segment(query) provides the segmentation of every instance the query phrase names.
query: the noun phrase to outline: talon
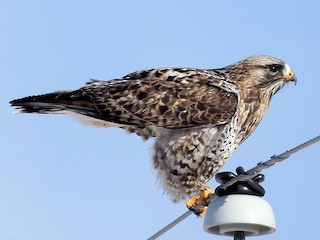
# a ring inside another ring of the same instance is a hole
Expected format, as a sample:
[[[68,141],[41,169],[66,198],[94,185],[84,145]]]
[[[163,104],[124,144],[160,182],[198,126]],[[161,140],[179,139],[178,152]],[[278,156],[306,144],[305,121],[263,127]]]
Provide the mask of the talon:
[[[204,217],[206,212],[207,207],[199,204],[197,204],[191,207],[189,207],[187,206],[189,210],[193,212],[196,216],[200,217]]]
[[[186,201],[186,205],[188,208],[190,210],[198,216],[203,217],[205,214],[207,207],[208,203],[207,202],[208,197],[214,193],[214,190],[210,188],[206,188],[206,189],[202,191],[199,195]]]

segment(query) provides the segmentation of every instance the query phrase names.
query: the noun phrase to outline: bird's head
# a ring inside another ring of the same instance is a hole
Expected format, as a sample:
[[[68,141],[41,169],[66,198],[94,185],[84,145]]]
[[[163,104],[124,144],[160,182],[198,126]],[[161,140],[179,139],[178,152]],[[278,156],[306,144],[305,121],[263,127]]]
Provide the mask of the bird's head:
[[[244,60],[227,67],[229,69],[230,77],[237,76],[236,79],[235,84],[246,88],[255,87],[262,88],[267,90],[273,95],[282,88],[284,84],[288,82],[292,82],[297,83],[297,79],[295,75],[289,65],[283,61],[274,57],[261,55],[255,55],[257,56],[252,56]]]

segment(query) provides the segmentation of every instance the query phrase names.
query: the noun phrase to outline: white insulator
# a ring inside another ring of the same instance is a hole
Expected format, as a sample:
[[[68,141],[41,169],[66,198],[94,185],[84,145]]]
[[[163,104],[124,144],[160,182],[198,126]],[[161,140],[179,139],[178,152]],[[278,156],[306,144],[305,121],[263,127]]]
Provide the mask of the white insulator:
[[[275,219],[272,207],[267,201],[260,197],[249,195],[241,195],[231,195],[219,197],[208,206],[204,220],[204,230],[209,233],[219,235],[234,236],[235,232],[243,231],[246,236],[255,236],[273,233],[276,229]]]

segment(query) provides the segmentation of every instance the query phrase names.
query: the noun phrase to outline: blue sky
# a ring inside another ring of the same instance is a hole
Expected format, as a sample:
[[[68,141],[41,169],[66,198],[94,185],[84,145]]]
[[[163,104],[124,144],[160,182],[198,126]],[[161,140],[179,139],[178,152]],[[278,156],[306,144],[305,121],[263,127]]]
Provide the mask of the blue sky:
[[[289,84],[276,95],[266,116],[255,132],[236,152],[222,170],[233,171],[240,165],[247,169],[275,154],[295,146],[319,134],[320,126],[319,96],[320,82],[319,72],[320,64],[320,29],[319,1],[312,0],[307,2],[295,1],[208,1],[169,0],[157,1],[138,0],[134,1],[59,1],[26,1],[4,0],[0,2],[0,61],[2,93],[0,100],[1,122],[0,213],[0,240],[145,239],[175,218],[186,211],[184,203],[173,204],[157,185],[155,174],[151,168],[150,159],[153,141],[144,142],[135,135],[129,135],[119,129],[97,129],[81,125],[67,116],[55,115],[12,115],[8,102],[15,98],[65,89],[74,89],[80,87],[91,78],[106,80],[120,77],[136,70],[154,67],[188,67],[209,68],[222,67],[255,54],[266,54],[278,57],[289,63],[298,78],[298,85]],[[277,232],[259,239],[311,239],[318,235],[319,224],[315,219],[320,215],[318,186],[319,158],[319,143],[294,155],[285,162],[265,171],[266,179],[263,185],[266,191],[265,197],[273,207],[276,215]],[[191,216],[160,239],[231,239],[209,235],[202,230],[203,219]],[[216,184],[213,179],[209,184],[214,188]]]

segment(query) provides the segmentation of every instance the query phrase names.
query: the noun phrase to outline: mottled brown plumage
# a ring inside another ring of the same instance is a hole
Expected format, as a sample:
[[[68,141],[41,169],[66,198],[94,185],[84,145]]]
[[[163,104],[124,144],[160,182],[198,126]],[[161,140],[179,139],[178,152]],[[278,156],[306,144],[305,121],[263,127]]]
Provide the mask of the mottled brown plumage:
[[[297,81],[290,67],[281,60],[268,56],[254,56],[224,68],[214,69],[166,68],[145,70],[132,73],[122,78],[109,81],[91,81],[78,90],[57,92],[44,95],[28,97],[12,101],[11,104],[23,112],[32,113],[68,113],[88,124],[101,127],[119,127],[141,136],[146,140],[152,137],[156,137],[153,156],[153,165],[157,172],[159,182],[175,201],[196,195],[207,187],[206,184],[222,166],[234,151],[255,129],[263,117],[269,105],[272,96],[288,81]]]

